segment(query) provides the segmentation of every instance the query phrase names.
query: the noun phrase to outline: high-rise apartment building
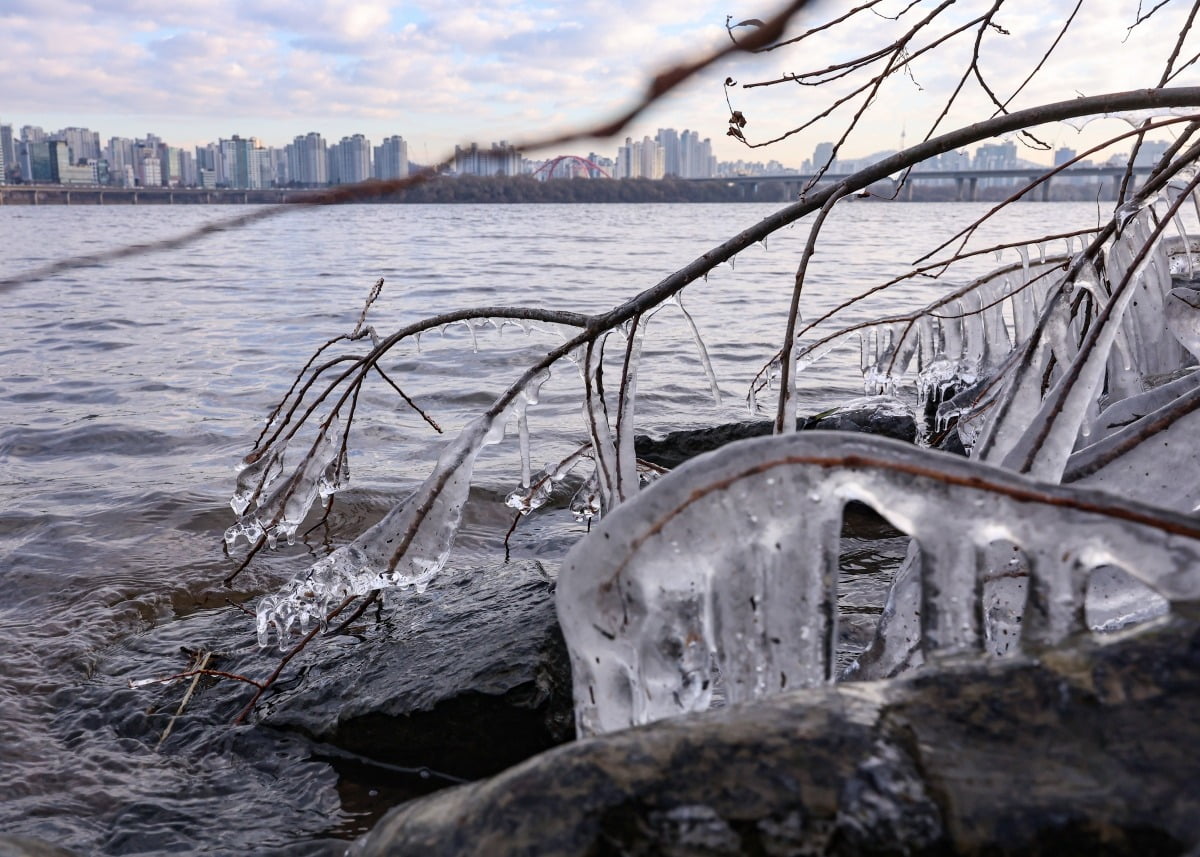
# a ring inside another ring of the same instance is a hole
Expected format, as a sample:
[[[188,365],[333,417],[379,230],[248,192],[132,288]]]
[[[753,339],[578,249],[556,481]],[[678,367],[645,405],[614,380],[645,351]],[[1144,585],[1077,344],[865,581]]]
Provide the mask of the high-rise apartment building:
[[[382,144],[374,148],[374,177],[383,180],[390,180],[408,177],[409,172],[407,144],[398,134],[383,140]]]
[[[334,184],[350,184],[364,181],[372,177],[371,162],[371,143],[361,133],[343,139],[329,150],[329,183]]]
[[[682,148],[680,137],[677,131],[673,128],[659,129],[654,140],[663,148],[663,175],[681,177],[685,175],[683,171],[681,162]]]
[[[455,146],[455,172],[461,175],[493,176],[497,175],[512,176],[522,174],[522,155],[512,146],[503,140],[498,143],[493,143],[489,150],[481,150],[475,142],[464,148]]]
[[[99,133],[86,128],[70,127],[62,129],[53,135],[54,139],[61,140],[67,143],[70,153],[71,164],[77,164],[83,161],[98,160],[102,157]]]
[[[286,148],[288,164],[288,178],[289,182],[306,187],[322,186],[328,183],[328,156],[326,142],[317,132],[311,132],[304,136],[297,136]]]
[[[660,144],[648,137],[644,137],[642,141],[636,142],[627,137],[624,145],[619,148],[613,175],[614,178],[637,178],[662,179],[664,172],[664,150]]]

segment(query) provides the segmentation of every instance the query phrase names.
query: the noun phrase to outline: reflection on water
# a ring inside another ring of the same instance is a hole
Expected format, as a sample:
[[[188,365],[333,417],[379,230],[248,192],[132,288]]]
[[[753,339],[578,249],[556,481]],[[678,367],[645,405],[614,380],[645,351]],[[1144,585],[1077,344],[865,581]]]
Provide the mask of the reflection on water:
[[[128,680],[180,671],[214,625],[240,643],[220,655],[226,668],[263,676],[275,662],[254,647],[252,622],[229,605],[269,591],[379,517],[423,477],[443,442],[382,383],[364,394],[352,435],[352,490],[339,499],[327,525],[257,561],[228,590],[219,583],[235,564],[221,552],[234,464],[248,448],[264,417],[316,344],[353,327],[365,292],[380,275],[387,283],[370,319],[381,332],[438,311],[469,305],[526,304],[580,311],[602,310],[644,288],[774,209],[756,205],[358,206],[297,212],[184,248],[70,272],[5,293],[0,393],[0,690],[0,831],[41,837],[86,853],[304,853],[360,831],[383,807],[437,785],[263,729],[224,726],[248,698],[243,684],[205,681],[159,753],[154,749],[184,690],[179,685],[130,690]],[[688,307],[705,337],[725,402],[715,408],[691,336],[670,306],[651,320],[639,393],[642,430],[652,432],[745,419],[745,385],[775,349],[806,231],[794,226],[688,289]],[[804,312],[808,318],[894,273],[905,261],[939,242],[942,224],[983,212],[977,205],[854,205],[834,213],[806,286]],[[479,351],[461,326],[390,356],[386,370],[449,431],[456,430],[552,341],[507,330],[479,336]],[[84,250],[151,240],[231,213],[225,208],[0,208],[1,277]],[[859,645],[884,594],[888,562],[904,549],[893,534],[860,520],[845,542],[843,603],[850,645]],[[513,443],[483,453],[458,549],[459,560],[496,559],[509,518],[502,499],[518,480]],[[536,466],[562,457],[582,437],[575,370],[563,365],[530,413]],[[521,525],[513,539],[513,556],[559,557],[581,532],[561,502]],[[1095,217],[1085,204],[1014,207],[982,240],[1045,232]],[[857,354],[802,375],[803,410],[813,413],[856,393]],[[895,292],[882,306],[888,310],[933,296],[940,286],[922,284]],[[877,309],[849,312],[847,321],[863,320]]]

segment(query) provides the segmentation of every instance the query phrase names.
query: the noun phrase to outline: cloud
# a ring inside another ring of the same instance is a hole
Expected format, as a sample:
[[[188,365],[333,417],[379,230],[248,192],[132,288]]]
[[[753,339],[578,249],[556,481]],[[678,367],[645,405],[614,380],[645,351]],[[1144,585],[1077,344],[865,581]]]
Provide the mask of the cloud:
[[[183,133],[214,139],[237,132],[280,144],[313,129],[335,139],[360,130],[376,139],[395,133],[438,152],[469,139],[514,139],[610,117],[641,96],[651,72],[724,43],[726,13],[736,20],[766,15],[763,4],[741,0],[680,5],[629,0],[584,0],[571,4],[523,0],[467,0],[451,8],[439,0],[180,0],[6,0],[0,11],[7,46],[0,56],[3,120],[59,127],[91,120],[104,137],[153,131],[174,142]],[[748,151],[723,135],[728,112],[721,82],[727,74],[743,84],[845,61],[870,46],[894,40],[926,6],[897,22],[865,12],[837,30],[777,51],[732,60],[662,101],[629,134],[639,137],[665,126],[696,129],[712,138],[724,156],[799,163],[819,140],[837,139],[862,97],[777,147]],[[1184,9],[1165,8],[1123,41],[1134,11],[1116,0],[1089,0],[1062,45],[1062,57],[1047,64],[1013,106],[1153,84]],[[912,143],[931,125],[969,61],[973,36],[965,34],[912,63],[911,73],[883,86],[848,153],[863,153],[897,145],[901,128]],[[1056,33],[1070,4],[1009,0],[997,21],[1011,34],[986,33],[980,65],[998,93],[1008,97]],[[821,90],[789,84],[731,91],[735,106],[745,112],[752,141],[784,134],[826,108],[832,97],[850,91],[847,80]],[[990,115],[987,97],[971,80],[947,122],[972,122]],[[965,1],[949,8],[945,20],[962,23],[990,4]],[[832,4],[819,4],[796,24],[797,34],[834,10]],[[909,4],[890,0],[876,8],[893,14]],[[908,47],[911,55],[924,43],[920,37]],[[1074,140],[1069,128],[1055,139]]]

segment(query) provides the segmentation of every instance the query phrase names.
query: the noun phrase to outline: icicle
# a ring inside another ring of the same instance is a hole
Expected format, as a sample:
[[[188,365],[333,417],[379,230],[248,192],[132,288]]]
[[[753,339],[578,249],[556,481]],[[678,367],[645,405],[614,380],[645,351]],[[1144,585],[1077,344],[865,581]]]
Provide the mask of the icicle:
[[[584,446],[555,465],[547,465],[533,477],[530,485],[523,485],[506,496],[506,505],[515,509],[522,514],[526,514],[539,508],[549,501],[555,485],[561,482],[589,451],[588,447]]]
[[[527,409],[529,405],[537,403],[541,387],[549,377],[549,373],[545,372],[532,380],[518,395],[514,410],[517,419],[520,454],[522,471],[521,486],[527,490],[531,484],[530,443],[527,414]]]
[[[635,410],[639,363],[647,320],[641,319],[641,323],[630,322],[626,335],[629,340],[627,352],[628,359],[623,371],[620,389],[617,426],[617,445],[618,499],[622,502],[636,495],[639,483],[636,466],[636,455],[634,447],[635,421]]]
[[[603,338],[594,343],[581,366],[581,373],[584,377],[587,393],[583,406],[584,418],[589,434],[596,463],[596,471],[601,505],[606,513],[620,502],[618,491],[618,457],[608,418],[607,408],[601,389],[601,381],[603,373]]]
[[[681,293],[676,293],[671,300],[678,307],[686,322],[693,338],[702,367],[708,380],[715,405],[720,408],[721,402],[721,396],[716,376],[711,363],[710,358],[697,326],[693,318],[683,305]]]
[[[339,548],[276,593],[262,597],[257,608],[258,644],[268,646],[272,626],[277,632],[281,649],[286,648],[291,630],[296,625],[303,634],[312,621],[323,622],[330,611],[348,597],[364,595],[376,589],[398,586],[423,587],[445,564],[467,500],[475,460],[482,446],[502,436],[507,411],[492,418],[484,415],[469,423],[441,455],[433,472],[412,496],[398,504],[381,520],[348,545]]]
[[[577,522],[587,522],[601,515],[601,494],[599,474],[599,468],[595,465],[592,472],[575,494],[570,504],[570,509]]]
[[[279,440],[267,448],[260,450],[243,460],[237,476],[235,492],[229,503],[236,515],[241,516],[253,500],[261,502],[264,495],[282,471],[287,444],[286,440]]]
[[[1184,250],[1184,257],[1186,261],[1186,269],[1188,278],[1191,279],[1195,277],[1195,265],[1193,259],[1193,254],[1191,244],[1181,218],[1177,211],[1173,218],[1173,221],[1176,229],[1183,240]]]
[[[342,466],[339,462],[343,431],[336,417],[331,417],[329,426],[322,431],[297,468],[264,499],[260,499],[256,509],[241,516],[238,521],[224,532],[226,543],[231,547],[235,545],[239,536],[243,536],[252,544],[265,534],[270,548],[275,547],[280,536],[290,544],[294,543],[296,532],[319,495],[326,489],[340,487]],[[268,463],[269,472],[280,465]]]

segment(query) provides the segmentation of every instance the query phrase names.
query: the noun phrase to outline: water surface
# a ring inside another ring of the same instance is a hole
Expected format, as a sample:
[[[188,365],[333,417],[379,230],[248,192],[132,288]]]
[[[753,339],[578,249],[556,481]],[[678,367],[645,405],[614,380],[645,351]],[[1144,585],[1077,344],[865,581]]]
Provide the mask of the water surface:
[[[352,485],[326,529],[261,559],[230,589],[219,582],[235,565],[221,550],[235,468],[273,405],[315,346],[354,327],[366,290],[381,276],[386,287],[370,318],[380,332],[462,305],[530,305],[587,312],[602,310],[642,290],[776,208],[775,205],[356,206],[300,211],[204,239],[186,248],[75,270],[1,293],[0,355],[0,691],[0,831],[41,837],[85,853],[302,853],[326,838],[354,836],[388,800],[378,777],[338,765],[297,737],[182,718],[170,740],[155,750],[169,711],[157,709],[183,692],[130,690],[127,680],[182,670],[198,617],[245,623],[245,651],[252,651],[252,624],[227,605],[268,592],[362,528],[423,478],[443,442],[382,383],[365,393],[353,431]],[[679,311],[668,306],[651,320],[640,387],[640,428],[652,433],[746,419],[746,384],[777,348],[807,228],[800,224],[756,245],[687,290],[684,300],[703,333],[721,386],[722,404],[715,406]],[[987,209],[984,205],[846,203],[829,219],[805,289],[801,312],[808,318],[883,280]],[[393,351],[385,367],[449,432],[458,428],[556,340],[509,328],[472,337],[460,326]],[[1,277],[64,257],[164,237],[237,211],[222,207],[0,208]],[[485,451],[454,562],[497,562],[508,517],[502,498],[520,478],[513,442]],[[583,438],[576,373],[568,363],[557,371],[531,415],[535,467],[563,455]],[[1094,205],[1020,204],[983,229],[978,245],[1096,223]],[[885,533],[864,532],[847,549],[846,604],[877,605],[887,582],[879,568],[901,548]],[[845,350],[803,374],[801,412],[814,413],[860,393],[857,354]],[[513,539],[513,555],[558,558],[583,531],[560,509],[523,523]],[[924,281],[845,314],[848,324],[928,300],[947,286]],[[224,683],[211,689],[210,710],[230,719],[247,697],[244,687]],[[997,263],[990,254],[969,268],[979,274]],[[266,652],[259,675],[274,666]]]

